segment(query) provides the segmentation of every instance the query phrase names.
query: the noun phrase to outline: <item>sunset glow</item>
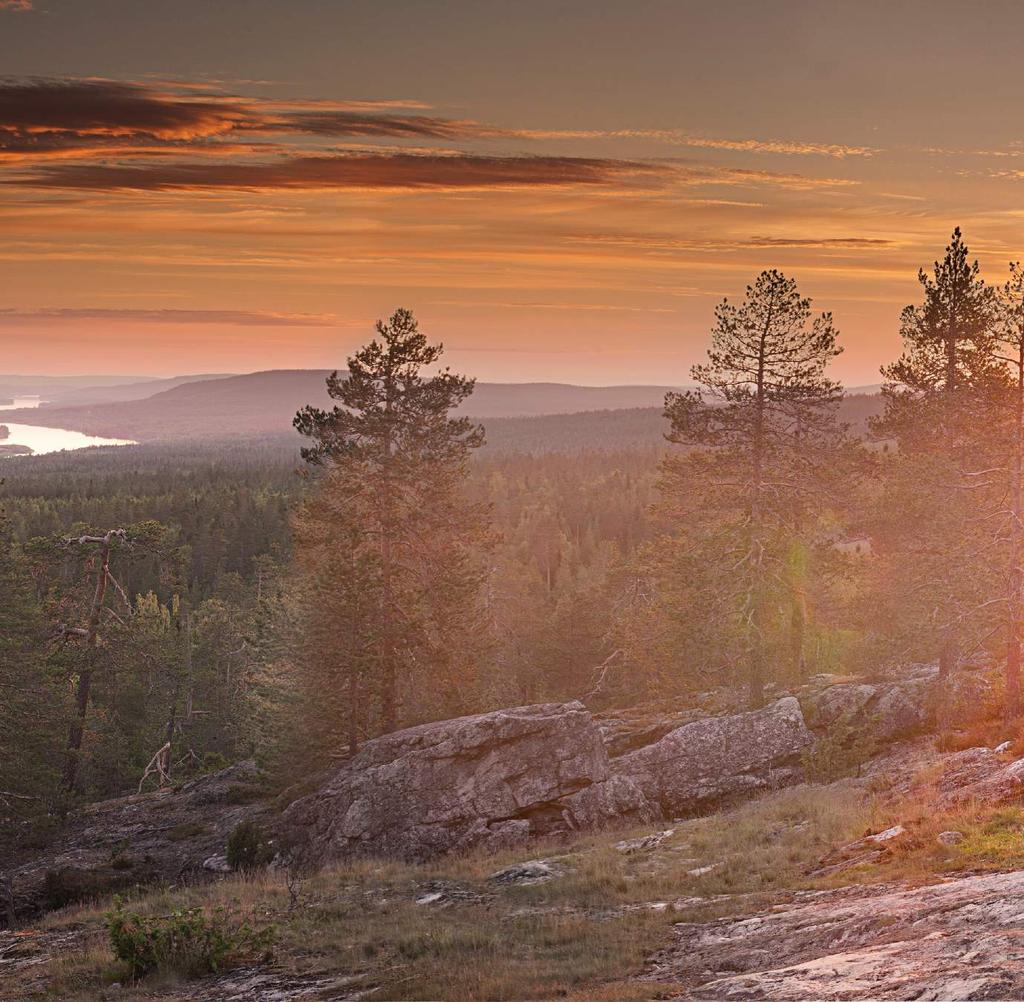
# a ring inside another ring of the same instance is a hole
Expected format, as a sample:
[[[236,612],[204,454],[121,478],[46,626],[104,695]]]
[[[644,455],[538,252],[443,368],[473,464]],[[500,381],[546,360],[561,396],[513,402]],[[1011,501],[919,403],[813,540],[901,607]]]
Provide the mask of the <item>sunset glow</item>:
[[[469,10],[419,4],[227,3],[37,0],[0,5],[0,214],[0,339],[6,371],[95,371],[146,374],[335,366],[395,305],[407,305],[449,346],[451,362],[489,380],[552,379],[589,383],[681,381],[700,353],[715,301],[740,292],[762,267],[780,267],[836,318],[846,348],[836,371],[850,385],[878,382],[877,367],[896,347],[899,309],[914,297],[916,271],[934,259],[957,223],[993,281],[1021,254],[1024,147],[1013,107],[1021,10],[1001,2],[971,12],[953,4],[836,5],[823,20],[814,4],[613,4],[476,4]],[[952,47],[980,34],[987,40],[952,58]]]

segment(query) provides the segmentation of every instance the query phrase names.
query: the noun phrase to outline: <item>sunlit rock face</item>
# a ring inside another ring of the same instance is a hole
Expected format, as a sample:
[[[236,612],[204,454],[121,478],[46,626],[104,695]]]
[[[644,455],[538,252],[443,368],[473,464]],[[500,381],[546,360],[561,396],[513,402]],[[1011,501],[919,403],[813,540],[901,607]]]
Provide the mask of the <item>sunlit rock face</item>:
[[[911,889],[889,885],[855,886],[832,891],[798,892],[789,903],[762,914],[703,923],[680,923],[675,926],[675,943],[652,959],[646,977],[687,987],[680,1000],[746,1000],[1016,999],[1024,997],[1024,966],[1020,959],[1020,928],[1024,918],[1024,871],[959,878],[937,885]]]
[[[594,826],[616,819],[652,820],[658,813],[632,781],[613,775],[599,729],[581,702],[520,707],[422,725],[374,739],[334,773],[320,791],[291,805],[285,816],[300,841],[302,856],[317,865],[358,853],[419,860],[480,845],[496,848],[534,836]]]
[[[628,753],[614,760],[613,767],[616,774],[635,782],[645,795],[667,814],[683,813],[704,804],[791,780],[801,752],[814,740],[805,724],[799,703],[794,697],[785,697],[764,708],[746,713],[705,718],[680,726],[652,744]]]
[[[972,715],[989,696],[990,684],[984,673],[974,670],[958,670],[941,680],[937,664],[905,665],[871,681],[838,681],[836,676],[821,675],[813,678],[796,692],[808,726],[818,733],[836,726],[848,727],[882,744],[934,729],[939,714],[951,722]]]

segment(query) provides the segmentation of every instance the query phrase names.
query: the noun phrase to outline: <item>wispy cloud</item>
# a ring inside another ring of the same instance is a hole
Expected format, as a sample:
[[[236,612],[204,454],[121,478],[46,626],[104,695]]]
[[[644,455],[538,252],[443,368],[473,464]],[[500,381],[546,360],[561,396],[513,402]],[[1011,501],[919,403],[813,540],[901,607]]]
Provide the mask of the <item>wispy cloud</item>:
[[[839,159],[851,157],[870,157],[882,151],[873,147],[796,141],[747,138],[749,139],[734,139],[688,136],[680,136],[679,140],[680,144],[692,147],[718,149],[746,152],[769,153],[788,155],[816,155]]]
[[[565,302],[561,303],[543,302],[507,302],[483,300],[460,299],[458,300],[432,300],[430,305],[460,308],[510,309],[517,310],[550,311],[616,312],[637,313],[674,313],[673,308],[616,304]]]
[[[875,147],[774,139],[747,138],[741,139],[708,137],[690,134],[682,130],[551,130],[523,129],[505,131],[506,135],[528,139],[599,140],[619,139],[632,140],[649,140],[679,146],[728,150],[732,151],[792,155],[814,155],[840,159],[851,157],[871,157],[882,151]]]
[[[26,12],[34,9],[34,4],[33,0],[0,0],[0,11],[19,11]]]
[[[789,249],[858,250],[884,249],[900,246],[897,242],[889,239],[864,237],[838,237],[816,236],[810,237],[764,236],[705,238],[675,238],[651,234],[634,234],[596,233],[571,237],[570,241],[587,244],[632,247],[640,250],[682,252],[726,252],[768,248]]]
[[[799,191],[807,191],[819,189],[845,189],[858,186],[861,182],[857,179],[726,166],[674,160],[666,158],[654,162],[674,166],[674,175],[678,183],[689,186],[723,185],[737,187],[771,187]]]
[[[266,327],[312,327],[335,326],[340,322],[334,314],[279,313],[259,311],[156,309],[53,308],[33,310],[0,309],[0,326],[23,326],[29,324],[77,323],[83,321],[97,321],[121,323],[253,326]]]

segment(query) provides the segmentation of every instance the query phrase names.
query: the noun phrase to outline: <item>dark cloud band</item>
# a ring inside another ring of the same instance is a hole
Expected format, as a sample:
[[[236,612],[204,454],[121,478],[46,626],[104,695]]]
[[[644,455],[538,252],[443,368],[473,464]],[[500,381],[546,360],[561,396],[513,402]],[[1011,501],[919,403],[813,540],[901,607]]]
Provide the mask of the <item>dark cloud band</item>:
[[[270,163],[175,163],[132,165],[67,163],[47,164],[8,179],[4,183],[41,188],[147,191],[231,189],[455,189],[536,186],[598,185],[633,177],[656,179],[666,173],[665,169],[645,163],[593,158],[553,157],[499,157],[468,155],[357,154],[349,155],[297,157]]]

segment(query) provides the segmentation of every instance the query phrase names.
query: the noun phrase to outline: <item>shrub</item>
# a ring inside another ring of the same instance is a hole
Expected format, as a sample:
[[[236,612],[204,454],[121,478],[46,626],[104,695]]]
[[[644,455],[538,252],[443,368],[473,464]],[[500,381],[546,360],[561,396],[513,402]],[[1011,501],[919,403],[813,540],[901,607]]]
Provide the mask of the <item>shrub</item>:
[[[238,871],[249,871],[266,865],[273,859],[275,852],[270,840],[266,836],[260,825],[253,821],[247,820],[239,823],[231,833],[226,843],[226,859],[231,868]]]
[[[106,914],[106,924],[115,956],[127,965],[132,979],[138,979],[154,972],[171,973],[186,977],[195,977],[220,970],[234,960],[257,953],[267,955],[275,932],[271,927],[258,932],[246,924],[232,921],[221,908],[208,914],[201,908],[177,910],[166,916],[148,917],[124,911],[122,902],[118,900],[114,909]]]

